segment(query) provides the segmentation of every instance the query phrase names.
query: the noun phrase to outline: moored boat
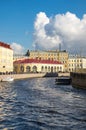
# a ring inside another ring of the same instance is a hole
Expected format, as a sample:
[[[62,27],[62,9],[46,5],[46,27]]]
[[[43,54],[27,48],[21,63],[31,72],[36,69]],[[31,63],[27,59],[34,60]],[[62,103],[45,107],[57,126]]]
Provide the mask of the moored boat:
[[[55,79],[55,83],[58,85],[70,85],[71,83],[71,78],[68,76],[60,76]]]
[[[12,77],[6,77],[0,80],[3,82],[11,82],[15,79]]]

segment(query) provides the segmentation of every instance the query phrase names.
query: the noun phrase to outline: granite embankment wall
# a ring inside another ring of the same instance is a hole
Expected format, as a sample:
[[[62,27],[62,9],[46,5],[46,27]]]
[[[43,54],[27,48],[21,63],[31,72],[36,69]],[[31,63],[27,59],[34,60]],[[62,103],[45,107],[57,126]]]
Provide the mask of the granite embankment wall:
[[[4,81],[2,80],[8,77],[13,77],[15,79],[19,79],[32,78],[36,78],[47,77],[51,77],[64,76],[70,76],[70,73],[31,73],[27,74],[18,74],[4,75],[0,75],[0,81]]]
[[[77,88],[81,88],[86,89],[86,73],[71,73],[72,82],[72,86]]]
[[[13,77],[15,79],[19,79],[32,78],[37,78],[41,77],[39,78],[44,77],[45,73],[34,73],[36,74],[30,73],[32,74],[15,74],[11,75],[13,74],[9,75],[0,75],[0,81],[6,78],[7,77]]]

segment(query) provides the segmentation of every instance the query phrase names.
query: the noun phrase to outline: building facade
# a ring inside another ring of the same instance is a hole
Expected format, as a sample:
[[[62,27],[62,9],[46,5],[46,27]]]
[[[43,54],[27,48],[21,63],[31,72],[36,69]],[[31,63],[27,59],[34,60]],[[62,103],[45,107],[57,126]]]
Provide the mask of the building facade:
[[[6,73],[13,72],[13,51],[11,47],[9,47],[11,46],[5,43],[1,42],[0,43],[0,73]]]
[[[58,61],[64,64],[64,71],[68,71],[68,52],[64,51],[66,50],[62,51],[55,50],[53,51],[30,51],[30,55],[29,58],[32,59],[46,60],[57,61]]]
[[[63,72],[64,68],[64,65],[61,63],[57,61],[44,60],[32,59],[25,59],[23,60],[15,61],[14,64],[14,71],[17,73],[32,73],[30,72],[35,73],[40,73],[55,72],[60,72],[58,71]]]
[[[75,56],[70,56],[68,60],[68,71],[70,72],[74,72],[78,70],[85,69],[86,69],[86,58],[85,57]]]
[[[14,54],[13,57],[13,61],[21,60],[26,59],[29,57],[27,56],[26,56],[23,54]]]

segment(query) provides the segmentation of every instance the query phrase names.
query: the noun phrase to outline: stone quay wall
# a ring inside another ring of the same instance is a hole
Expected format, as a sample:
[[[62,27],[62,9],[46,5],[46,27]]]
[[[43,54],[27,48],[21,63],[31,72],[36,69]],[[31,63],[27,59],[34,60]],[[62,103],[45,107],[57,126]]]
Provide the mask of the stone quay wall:
[[[30,73],[28,74],[12,74],[6,75],[8,74],[0,75],[0,81],[4,81],[2,80],[5,79],[8,77],[13,77],[14,79],[15,80],[20,79],[24,79],[27,78],[25,79],[32,78],[36,78],[47,77],[51,77],[64,76],[70,76],[70,73],[56,73],[58,74],[53,73],[49,73],[47,74],[49,75],[45,75],[48,73]]]
[[[79,88],[86,89],[86,73],[71,73],[72,85],[74,87]]]
[[[0,75],[0,81],[1,81],[6,78],[9,77],[13,77],[15,79],[13,80],[18,79],[33,78],[39,78],[44,77],[45,73],[37,73],[33,74],[35,73],[32,73],[28,74],[16,74],[4,75]]]

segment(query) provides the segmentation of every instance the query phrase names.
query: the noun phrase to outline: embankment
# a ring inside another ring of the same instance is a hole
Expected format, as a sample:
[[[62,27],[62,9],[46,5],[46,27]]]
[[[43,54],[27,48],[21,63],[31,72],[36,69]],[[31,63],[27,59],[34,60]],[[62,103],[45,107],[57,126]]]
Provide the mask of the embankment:
[[[39,78],[44,77],[45,73],[34,73],[36,74],[32,73],[30,74],[17,74],[5,75],[0,75],[0,81],[1,81],[7,77],[13,77],[15,79],[19,79],[32,78],[37,78],[41,77]]]
[[[13,77],[15,79],[13,80],[18,79],[32,78],[36,78],[47,77],[51,77],[64,76],[69,76],[71,74],[67,73],[31,73],[27,74],[18,74],[4,75],[0,75],[0,81],[4,81],[2,80],[5,79],[8,77]]]
[[[78,88],[86,89],[86,73],[71,73],[72,82],[72,86]]]

